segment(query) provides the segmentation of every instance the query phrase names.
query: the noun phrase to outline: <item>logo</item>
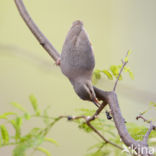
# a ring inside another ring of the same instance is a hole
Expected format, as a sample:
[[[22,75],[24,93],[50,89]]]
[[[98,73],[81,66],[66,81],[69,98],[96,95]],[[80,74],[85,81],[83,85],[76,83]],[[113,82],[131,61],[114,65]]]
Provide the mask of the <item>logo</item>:
[[[153,147],[141,147],[138,143],[137,147],[134,147],[133,143],[132,145],[128,147],[124,145],[123,146],[124,150],[123,148],[122,153],[127,152],[125,153],[132,154],[136,155],[136,154],[140,155],[144,154],[147,155],[151,154],[150,155],[154,154],[156,149]],[[137,149],[137,153],[136,151]]]

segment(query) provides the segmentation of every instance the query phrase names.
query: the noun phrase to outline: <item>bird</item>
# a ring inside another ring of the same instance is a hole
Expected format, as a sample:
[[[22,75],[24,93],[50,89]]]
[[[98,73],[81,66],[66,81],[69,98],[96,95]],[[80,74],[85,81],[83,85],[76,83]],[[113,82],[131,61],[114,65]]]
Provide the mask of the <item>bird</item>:
[[[92,47],[87,34],[84,28],[82,21],[78,20],[74,22],[73,23],[67,35],[62,49],[61,56],[57,61],[57,64],[59,64],[62,72],[69,80],[73,86],[74,89],[77,95],[83,100],[91,101],[92,102],[99,108],[99,104],[94,91],[91,79],[92,79],[92,76],[93,70],[95,66],[95,60]]]

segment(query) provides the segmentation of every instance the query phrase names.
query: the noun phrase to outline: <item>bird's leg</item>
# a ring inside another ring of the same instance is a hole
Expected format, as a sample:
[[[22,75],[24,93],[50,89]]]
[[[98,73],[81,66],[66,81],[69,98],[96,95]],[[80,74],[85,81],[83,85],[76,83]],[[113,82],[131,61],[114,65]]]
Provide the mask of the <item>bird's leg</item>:
[[[93,100],[93,105],[94,103],[96,107],[97,105],[98,109],[100,105],[98,104],[100,103],[98,103],[94,101]]]
[[[87,121],[88,122],[89,122],[95,119],[96,117],[97,119],[97,117],[106,105],[106,103],[102,102],[104,103],[100,104],[100,106],[97,106],[98,108],[94,114],[94,115],[88,118]],[[99,103],[98,102],[98,104],[99,104]]]
[[[99,108],[101,104],[99,102],[95,97],[93,100],[93,103]]]
[[[58,65],[59,66],[61,62],[61,58],[59,57],[56,61],[56,65]]]

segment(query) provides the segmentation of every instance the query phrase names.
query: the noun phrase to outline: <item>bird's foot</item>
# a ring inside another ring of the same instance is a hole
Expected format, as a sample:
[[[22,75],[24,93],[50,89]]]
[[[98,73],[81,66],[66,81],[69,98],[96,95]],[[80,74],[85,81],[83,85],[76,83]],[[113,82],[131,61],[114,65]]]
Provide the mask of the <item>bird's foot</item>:
[[[94,104],[99,108],[101,104],[100,105],[99,101],[95,98],[93,101]]]
[[[96,119],[98,117],[95,115],[91,116],[89,116],[86,118],[86,122],[91,122],[91,121]]]
[[[55,64],[58,66],[59,66],[61,62],[61,58],[59,58],[57,59]]]

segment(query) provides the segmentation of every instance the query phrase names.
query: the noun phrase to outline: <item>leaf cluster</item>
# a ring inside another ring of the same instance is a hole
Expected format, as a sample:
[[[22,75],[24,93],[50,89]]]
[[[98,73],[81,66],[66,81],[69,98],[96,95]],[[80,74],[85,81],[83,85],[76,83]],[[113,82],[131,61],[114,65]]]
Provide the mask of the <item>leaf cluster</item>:
[[[56,141],[54,139],[47,137],[48,132],[53,125],[54,124],[50,124],[50,122],[54,123],[55,119],[53,118],[49,118],[48,112],[48,108],[47,108],[42,111],[39,108],[37,100],[34,95],[30,95],[29,98],[31,105],[33,109],[33,113],[31,114],[20,104],[16,102],[12,102],[11,105],[21,112],[19,113],[11,112],[7,112],[1,115],[0,114],[0,119],[5,124],[0,124],[0,147],[2,147],[10,145],[15,145],[13,152],[13,156],[25,156],[27,151],[31,149],[32,153],[36,152],[34,151],[39,151],[43,153],[48,156],[52,155],[51,154],[46,148],[41,146],[44,142],[48,142],[52,144],[58,145]],[[27,133],[23,135],[22,132],[22,127],[26,121],[29,121],[33,119],[33,118],[37,118],[41,119],[44,124],[45,122],[45,128],[39,127],[33,127]],[[13,134],[9,132],[10,126],[14,129],[14,134]]]
[[[102,70],[98,69],[94,70],[92,77],[92,81],[94,85],[95,84],[102,78],[102,75],[106,78],[110,80],[113,80],[117,78],[119,74],[123,64],[123,61],[126,62],[128,62],[128,58],[131,53],[131,51],[129,50],[126,57],[125,56],[124,60],[122,60],[122,64],[118,65],[111,65],[108,69],[104,69]],[[133,73],[129,67],[124,66],[123,71],[119,78],[119,80],[123,80],[123,73],[128,73],[131,79],[134,79],[134,77]]]

